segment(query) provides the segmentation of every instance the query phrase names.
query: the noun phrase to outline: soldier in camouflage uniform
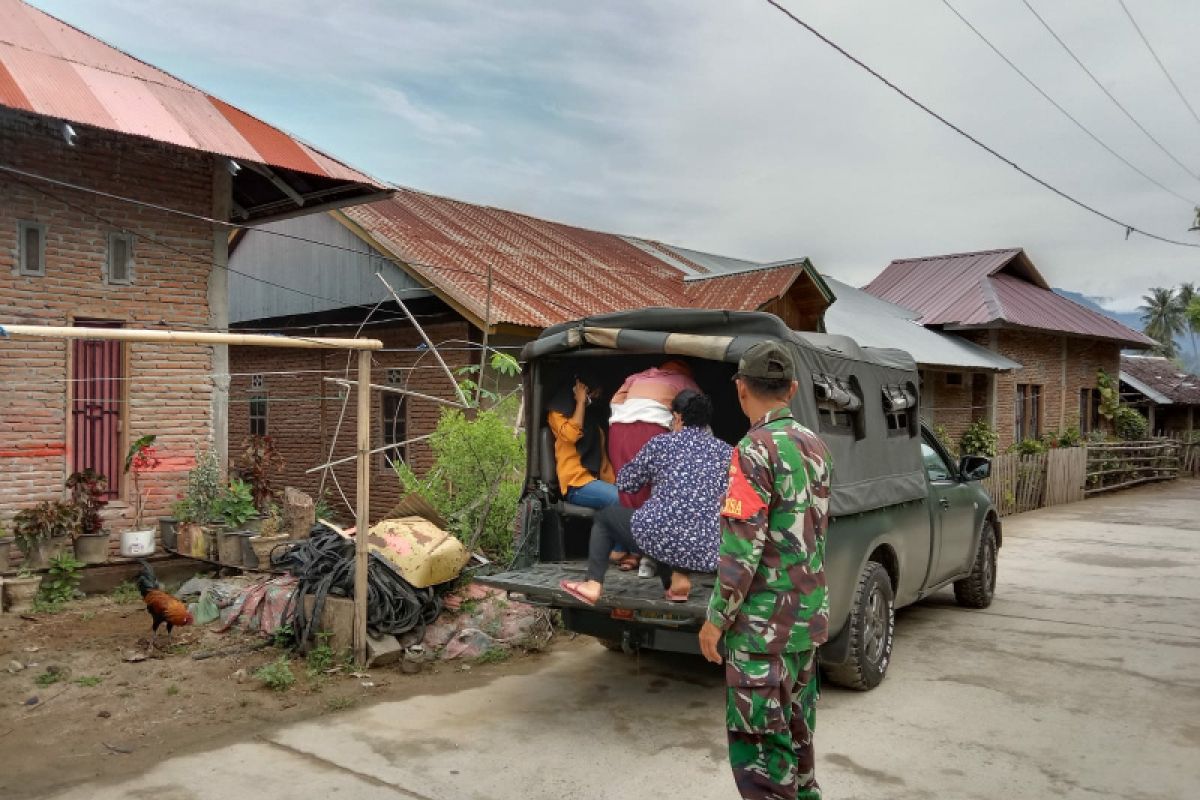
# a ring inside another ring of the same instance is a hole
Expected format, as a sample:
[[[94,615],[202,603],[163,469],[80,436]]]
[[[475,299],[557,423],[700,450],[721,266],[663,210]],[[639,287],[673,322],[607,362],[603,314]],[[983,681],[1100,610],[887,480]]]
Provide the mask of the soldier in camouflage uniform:
[[[816,648],[827,640],[828,606],[824,568],[825,537],[830,489],[830,462],[824,442],[794,419],[788,405],[797,388],[795,364],[789,351],[779,343],[765,342],[750,348],[741,360],[736,378],[742,409],[754,423],[733,454],[727,497],[723,508],[718,582],[709,604],[708,619],[700,633],[701,648],[708,660],[721,663],[717,645],[723,636],[726,651],[727,721],[730,759],[738,789],[746,800],[820,800],[812,741],[818,692]]]

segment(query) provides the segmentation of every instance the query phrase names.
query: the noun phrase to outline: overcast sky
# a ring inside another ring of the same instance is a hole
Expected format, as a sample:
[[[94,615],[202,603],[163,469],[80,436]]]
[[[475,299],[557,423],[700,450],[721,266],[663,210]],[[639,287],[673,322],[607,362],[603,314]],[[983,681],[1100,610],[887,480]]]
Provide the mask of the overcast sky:
[[[594,4],[554,0],[258,0],[254,4],[229,0],[34,0],[35,5],[279,126],[380,178],[411,187],[590,227],[761,261],[808,255],[822,271],[860,286],[894,258],[1023,245],[1052,284],[1103,298],[1114,308],[1129,309],[1148,286],[1200,280],[1200,250],[1144,241],[1071,206],[925,116],[760,0],[606,0]],[[938,0],[886,3],[857,0],[784,0],[790,9],[930,106],[1051,183],[1110,214],[1162,235],[1196,242],[1191,207],[1136,174],[1074,128],[992,53]],[[1168,85],[1115,0],[1030,0],[1043,16],[1125,106],[1190,170],[1200,175],[1200,126]],[[1157,180],[1200,205],[1200,183],[1155,147],[1083,74],[1021,3],[949,0],[1020,67],[1108,144]],[[1191,104],[1200,110],[1200,3],[1183,0],[1125,0]]]

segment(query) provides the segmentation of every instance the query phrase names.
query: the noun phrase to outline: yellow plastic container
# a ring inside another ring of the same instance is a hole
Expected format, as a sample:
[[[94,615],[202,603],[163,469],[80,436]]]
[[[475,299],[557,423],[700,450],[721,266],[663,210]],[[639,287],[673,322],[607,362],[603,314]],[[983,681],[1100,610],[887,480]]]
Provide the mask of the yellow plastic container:
[[[414,587],[422,588],[446,582],[457,577],[470,558],[465,546],[455,537],[422,517],[410,516],[405,518],[384,520],[369,529],[368,543],[370,550],[386,560]]]

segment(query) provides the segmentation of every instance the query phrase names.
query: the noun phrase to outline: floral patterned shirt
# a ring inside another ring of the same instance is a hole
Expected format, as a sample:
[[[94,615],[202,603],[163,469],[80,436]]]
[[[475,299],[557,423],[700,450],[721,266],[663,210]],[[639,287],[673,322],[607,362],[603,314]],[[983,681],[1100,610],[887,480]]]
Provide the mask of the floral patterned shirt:
[[[719,513],[727,488],[732,448],[705,429],[687,426],[680,431],[662,434],[651,439],[619,473],[615,486],[621,491],[634,492],[648,483],[652,486],[651,498],[633,514],[632,529],[634,539],[645,554],[664,564],[691,571],[716,572],[720,539]]]

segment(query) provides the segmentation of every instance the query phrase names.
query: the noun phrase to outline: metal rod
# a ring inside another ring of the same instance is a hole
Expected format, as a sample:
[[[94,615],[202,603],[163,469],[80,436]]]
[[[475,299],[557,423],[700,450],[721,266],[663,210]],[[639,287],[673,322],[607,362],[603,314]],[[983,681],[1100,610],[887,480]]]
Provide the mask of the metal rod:
[[[387,445],[369,450],[368,454],[373,455],[409,444],[431,438],[433,434],[426,434],[404,440],[404,441]],[[305,474],[309,474],[321,470],[329,468],[353,461],[357,459],[357,454],[345,457],[305,470]]]
[[[489,260],[487,270],[484,324],[482,334],[482,344],[478,376],[476,385],[475,406],[481,405],[484,377],[487,361],[487,356],[489,343],[491,300],[493,285],[493,266]]]
[[[435,359],[442,368],[455,391],[463,407],[468,407],[470,404],[450,369],[442,358],[437,348],[427,335],[415,317],[410,311],[399,295],[387,281],[381,273],[375,273],[387,289],[431,351]]]
[[[450,400],[410,390],[385,385],[373,384],[368,384],[370,389],[391,393],[406,395],[429,401],[464,409],[469,406]],[[341,378],[325,377],[324,381],[346,386],[357,386],[357,382]]]
[[[319,349],[343,349],[367,351],[382,349],[383,343],[376,339],[302,337],[278,336],[274,335],[139,329],[135,328],[96,328],[68,326],[8,325],[0,324],[0,338],[30,338],[80,340],[113,340],[156,343],[223,345],[241,345],[280,348]]]
[[[353,637],[356,662],[365,668],[367,659],[367,624],[370,494],[370,405],[371,393],[370,388],[371,352],[361,351],[358,360],[357,418],[357,497],[355,547],[356,558],[354,576],[354,632]]]

